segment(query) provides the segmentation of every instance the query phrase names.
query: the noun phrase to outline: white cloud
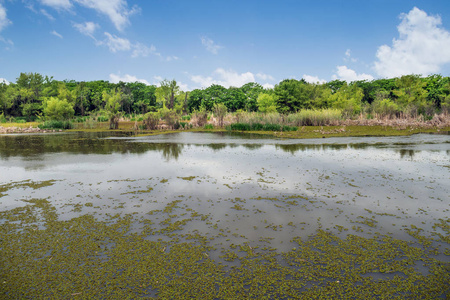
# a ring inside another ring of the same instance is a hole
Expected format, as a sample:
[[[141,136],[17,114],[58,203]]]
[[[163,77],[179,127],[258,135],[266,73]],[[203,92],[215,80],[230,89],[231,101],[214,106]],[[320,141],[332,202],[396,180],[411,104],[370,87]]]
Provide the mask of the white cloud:
[[[207,51],[208,51],[214,54],[218,54],[218,50],[219,50],[224,47],[217,45],[216,45],[214,41],[206,37],[201,37],[202,46],[203,45],[204,45]]]
[[[446,64],[450,62],[450,32],[440,27],[442,23],[440,16],[430,16],[425,12],[415,7],[409,13],[400,15],[401,22],[397,28],[399,33],[399,39],[393,39],[392,46],[384,45],[379,47],[376,55],[378,60],[375,63],[374,68],[378,75],[385,77],[395,77],[412,73],[426,75],[439,72],[442,65]]]
[[[351,50],[349,49],[347,49],[345,53],[345,56],[344,61],[358,62],[357,61],[357,59],[353,58],[351,54]]]
[[[269,83],[266,83],[261,86],[265,89],[273,89],[274,87],[274,85]]]
[[[179,59],[179,57],[175,56],[168,56],[166,59],[166,61],[174,61]]]
[[[262,73],[258,73],[255,75],[258,79],[265,80],[269,80],[273,81],[275,79],[270,75]]]
[[[127,74],[123,75],[125,76],[120,76],[120,74],[117,74],[111,73],[109,76],[111,82],[114,83],[119,83],[120,81],[125,82],[139,82],[143,83],[147,85],[151,85],[150,84],[147,80],[143,79],[139,79],[135,76],[134,76]]]
[[[3,78],[0,78],[0,83],[6,83],[4,84],[8,85],[11,83],[9,81]]]
[[[321,84],[326,83],[326,80],[322,79],[318,79],[320,78],[316,76],[306,75],[305,73],[302,78],[307,82],[310,83],[314,84],[318,83]]]
[[[189,89],[188,90],[188,85],[181,82],[177,82],[178,86],[179,86],[181,91],[188,91]]]
[[[8,45],[13,46],[14,44],[10,39],[6,39],[1,36],[0,37],[0,42],[2,42]]]
[[[0,3],[0,32],[7,26],[12,23],[7,17],[6,10]]]
[[[81,5],[95,10],[98,12],[107,16],[119,31],[122,31],[129,23],[129,16],[134,14],[140,12],[140,10],[137,6],[133,6],[130,10],[125,0],[73,0]]]
[[[60,10],[62,9],[69,10],[72,6],[71,2],[68,0],[41,0],[41,3],[45,5],[49,6],[55,9]]]
[[[55,18],[44,9],[40,9],[40,13],[46,17],[51,21],[55,21]]]
[[[95,39],[94,36],[95,30],[100,27],[98,24],[91,22],[86,22],[84,23],[74,23],[73,26],[75,28],[81,33]]]
[[[211,86],[213,84],[221,85],[227,88],[231,86],[236,87],[240,87],[245,84],[251,82],[255,82],[255,76],[252,72],[240,73],[240,74],[234,71],[230,70],[226,70],[219,68],[213,72],[213,76],[190,75],[190,78],[192,82],[199,84],[202,88]],[[269,74],[266,78],[272,78]],[[270,85],[269,83],[265,83],[266,86]]]
[[[128,39],[120,38],[107,32],[104,33],[107,37],[105,44],[109,47],[110,51],[114,53],[118,51],[127,51],[131,50],[131,44],[129,40]]]
[[[51,34],[59,38],[63,39],[63,36],[54,30],[51,32],[50,31]]]
[[[137,44],[132,45],[133,50],[131,55],[133,58],[140,57],[146,57],[150,54],[156,55],[157,56],[161,56],[161,54],[156,52],[156,48],[152,45],[149,47],[140,43],[135,43]]]
[[[346,66],[337,66],[337,76],[336,74],[331,77],[335,80],[337,79],[342,80],[349,82],[363,80],[372,80],[375,78],[374,77],[368,74],[363,73],[361,74],[357,74],[354,70],[350,69]]]

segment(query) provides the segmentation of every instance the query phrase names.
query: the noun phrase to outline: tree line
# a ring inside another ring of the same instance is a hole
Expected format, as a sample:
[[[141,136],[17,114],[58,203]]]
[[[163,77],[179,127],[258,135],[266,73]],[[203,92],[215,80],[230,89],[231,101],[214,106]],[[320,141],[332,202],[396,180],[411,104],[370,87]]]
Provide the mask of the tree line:
[[[216,111],[229,112],[241,111],[288,114],[307,109],[318,110],[332,108],[342,111],[343,116],[348,118],[362,114],[386,117],[415,116],[422,115],[429,118],[436,113],[450,113],[450,78],[435,74],[425,77],[417,75],[407,75],[396,78],[349,82],[336,80],[321,84],[308,83],[304,80],[285,79],[270,89],[263,88],[260,84],[252,82],[239,87],[226,88],[215,84],[203,89],[196,89],[189,92],[182,91],[175,80],[163,80],[158,87],[138,82],[126,82],[112,83],[102,80],[83,82],[68,80],[61,81],[36,73],[21,73],[14,84],[0,83],[0,117],[4,119],[23,119],[27,121],[33,121],[37,119],[53,119],[60,120],[93,114],[106,114],[109,119],[123,115],[142,114],[164,110],[181,115],[201,111],[212,112]]]

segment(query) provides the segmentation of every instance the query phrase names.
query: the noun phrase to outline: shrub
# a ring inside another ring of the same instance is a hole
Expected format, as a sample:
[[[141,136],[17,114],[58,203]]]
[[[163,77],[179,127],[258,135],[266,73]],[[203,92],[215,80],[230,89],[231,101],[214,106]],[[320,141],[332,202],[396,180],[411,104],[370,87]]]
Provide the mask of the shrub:
[[[194,111],[193,116],[194,120],[195,118],[195,124],[196,122],[197,126],[201,127],[205,125],[207,123],[208,117],[207,111],[204,109],[202,109],[198,111]]]
[[[214,126],[211,124],[206,124],[205,126],[204,124],[204,129],[214,129]]]
[[[160,114],[156,112],[150,112],[146,114],[145,114],[143,123],[144,127],[148,130],[155,130],[157,127],[159,123],[160,118]]]
[[[258,131],[263,130],[263,124],[259,123],[253,123],[251,126],[251,130],[256,131]]]
[[[105,116],[98,116],[97,119],[98,122],[108,122],[109,120],[109,118]]]
[[[282,128],[283,131],[297,131],[298,129],[298,127],[294,126],[292,126],[284,125]]]
[[[46,121],[43,123],[38,125],[39,128],[42,129],[70,129],[74,128],[72,122],[68,121],[63,121],[53,120],[49,120],[51,121]]]
[[[250,124],[246,123],[235,123],[226,127],[227,130],[245,131],[250,131],[251,129],[251,128]]]

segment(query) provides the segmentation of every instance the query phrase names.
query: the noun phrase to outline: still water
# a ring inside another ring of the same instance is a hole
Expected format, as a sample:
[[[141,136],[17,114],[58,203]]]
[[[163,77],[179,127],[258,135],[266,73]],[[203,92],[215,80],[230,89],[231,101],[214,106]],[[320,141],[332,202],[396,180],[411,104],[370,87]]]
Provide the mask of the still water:
[[[19,135],[0,135],[0,187],[11,186],[0,197],[0,211],[8,210],[28,204],[24,200],[46,198],[57,210],[62,221],[84,214],[94,214],[99,220],[108,214],[132,214],[141,218],[151,218],[158,223],[158,214],[148,215],[149,211],[162,210],[170,203],[177,200],[179,214],[194,211],[208,217],[208,222],[194,221],[186,225],[182,231],[213,235],[222,232],[223,239],[216,239],[218,243],[243,242],[259,243],[266,238],[279,250],[289,249],[289,241],[295,236],[307,237],[321,228],[339,234],[344,227],[345,232],[365,236],[376,233],[387,234],[406,240],[412,238],[403,231],[413,225],[429,233],[437,220],[448,220],[450,204],[450,134],[434,135],[422,134],[405,137],[334,138],[302,140],[282,140],[258,136],[223,133],[179,133],[140,137],[102,133],[79,133]],[[53,184],[38,188],[22,184],[28,182],[45,182],[50,180]]]

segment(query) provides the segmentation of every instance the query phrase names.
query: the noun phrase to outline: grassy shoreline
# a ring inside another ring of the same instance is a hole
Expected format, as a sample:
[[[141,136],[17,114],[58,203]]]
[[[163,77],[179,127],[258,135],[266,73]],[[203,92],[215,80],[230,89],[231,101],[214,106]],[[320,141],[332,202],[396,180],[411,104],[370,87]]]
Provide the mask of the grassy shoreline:
[[[69,132],[79,131],[88,132],[132,132],[138,136],[165,134],[179,132],[239,132],[257,135],[268,136],[272,136],[276,138],[299,139],[323,138],[334,137],[374,137],[397,136],[406,136],[421,133],[435,133],[450,132],[450,126],[443,126],[445,127],[415,124],[401,125],[350,125],[328,126],[304,126],[295,131],[232,131],[216,127],[211,129],[199,127],[188,129],[180,129],[176,130],[166,129],[151,130],[135,129],[136,123],[124,121],[119,124],[120,129],[114,130],[110,130],[107,122],[98,122],[94,128],[83,128],[80,123],[73,129],[63,130]],[[55,130],[46,129],[40,130],[30,130],[31,128],[36,129],[39,123],[35,122],[29,122],[27,123],[4,123],[0,124],[0,134],[17,133],[39,133],[54,132]]]

